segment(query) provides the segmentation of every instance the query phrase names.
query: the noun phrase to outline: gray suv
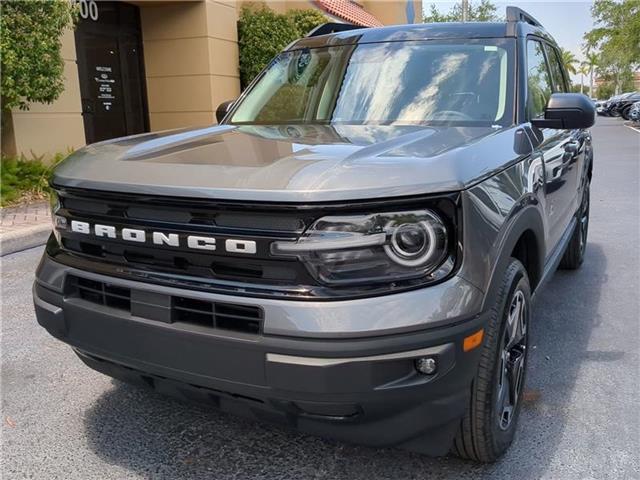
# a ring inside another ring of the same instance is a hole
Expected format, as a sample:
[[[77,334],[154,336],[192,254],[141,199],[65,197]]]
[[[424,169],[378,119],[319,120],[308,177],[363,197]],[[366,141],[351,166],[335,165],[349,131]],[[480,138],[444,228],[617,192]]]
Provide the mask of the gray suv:
[[[219,126],[144,134],[92,144],[76,152],[54,171],[54,230],[38,269],[33,293],[38,322],[54,336],[68,344],[88,366],[113,377],[261,420],[274,421],[310,433],[373,446],[396,446],[433,455],[455,454],[482,462],[495,461],[512,442],[521,405],[533,318],[530,304],[557,266],[574,270],[582,264],[587,234],[593,155],[589,131],[596,113],[588,97],[568,92],[568,77],[555,42],[531,16],[510,6],[504,23],[428,24],[365,29],[333,24],[322,26],[280,53],[237,101],[221,104]]]

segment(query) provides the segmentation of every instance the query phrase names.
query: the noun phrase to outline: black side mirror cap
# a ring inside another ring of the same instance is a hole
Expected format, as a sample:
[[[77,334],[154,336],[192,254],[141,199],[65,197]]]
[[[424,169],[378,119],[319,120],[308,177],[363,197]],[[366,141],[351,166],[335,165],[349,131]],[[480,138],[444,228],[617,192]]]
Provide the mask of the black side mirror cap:
[[[551,96],[546,107],[544,118],[531,119],[531,123],[534,127],[541,128],[568,129],[581,129],[591,127],[595,122],[596,110],[594,105],[586,95],[577,93],[554,93]]]
[[[223,120],[227,114],[232,108],[235,102],[235,100],[231,100],[223,102],[217,107],[216,112],[216,119],[218,123],[222,123]]]

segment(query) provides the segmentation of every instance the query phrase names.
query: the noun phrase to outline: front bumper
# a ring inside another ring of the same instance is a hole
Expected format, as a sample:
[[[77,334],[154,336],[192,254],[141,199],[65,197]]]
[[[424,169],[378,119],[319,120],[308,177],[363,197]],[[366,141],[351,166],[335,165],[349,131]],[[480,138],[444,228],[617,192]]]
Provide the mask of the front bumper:
[[[143,384],[176,396],[207,402],[226,411],[292,426],[304,432],[372,446],[403,445],[431,454],[445,454],[465,408],[471,380],[475,374],[480,348],[463,353],[462,340],[484,326],[484,315],[475,315],[447,326],[381,335],[366,335],[350,338],[307,337],[267,333],[249,334],[180,323],[164,323],[133,315],[129,312],[66,295],[63,287],[65,275],[93,276],[58,264],[44,257],[33,289],[37,321],[54,336],[71,345],[86,364],[99,371],[122,380]],[[428,377],[417,373],[414,367],[415,358],[432,355],[438,361],[438,373]],[[393,320],[394,309],[378,313],[373,308],[368,316],[376,326]],[[139,289],[158,288],[144,283],[110,279],[111,283]],[[292,308],[306,302],[278,301],[281,309]],[[415,292],[394,295],[402,298]]]

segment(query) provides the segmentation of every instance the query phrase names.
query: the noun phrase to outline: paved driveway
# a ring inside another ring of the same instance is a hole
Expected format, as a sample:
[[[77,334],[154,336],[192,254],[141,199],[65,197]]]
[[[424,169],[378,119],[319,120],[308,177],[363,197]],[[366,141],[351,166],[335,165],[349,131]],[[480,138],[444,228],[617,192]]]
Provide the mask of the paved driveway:
[[[30,250],[3,258],[2,289],[2,472],[5,479],[31,478],[42,479],[208,478],[217,479],[433,479],[640,479],[638,448],[640,441],[639,319],[640,311],[640,193],[640,133],[624,127],[618,119],[600,119],[594,133],[597,155],[592,192],[592,219],[586,263],[578,273],[558,272],[538,300],[527,396],[517,440],[507,455],[493,466],[478,466],[452,458],[431,459],[400,451],[370,449],[309,437],[268,425],[253,423],[198,406],[187,405],[112,380],[84,367],[69,348],[48,336],[35,322],[29,290],[41,249]]]

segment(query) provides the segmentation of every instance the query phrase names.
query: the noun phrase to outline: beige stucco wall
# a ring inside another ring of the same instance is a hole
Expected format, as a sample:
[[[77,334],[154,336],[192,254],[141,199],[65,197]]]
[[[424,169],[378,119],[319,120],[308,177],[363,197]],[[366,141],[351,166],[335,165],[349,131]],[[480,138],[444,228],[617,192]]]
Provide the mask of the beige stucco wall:
[[[407,9],[407,1],[413,1],[414,11],[414,23],[422,23],[422,0],[363,0],[360,3],[367,11],[378,18],[384,25],[403,24],[408,23],[406,11]]]
[[[33,155],[49,157],[58,152],[64,153],[71,149],[77,149],[85,144],[84,128],[81,113],[81,102],[74,35],[73,31],[69,29],[62,35],[62,53],[65,63],[64,75],[65,79],[65,90],[56,101],[50,104],[33,103],[27,111],[15,109],[12,113],[16,150],[18,154],[22,154],[29,158]]]
[[[140,1],[140,6],[150,124],[151,130],[155,130],[215,123],[215,110],[222,101],[236,98],[240,94],[236,21],[237,13],[235,2],[227,1],[206,0],[198,2],[183,2],[167,4],[146,4]]]

